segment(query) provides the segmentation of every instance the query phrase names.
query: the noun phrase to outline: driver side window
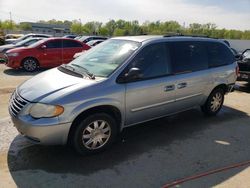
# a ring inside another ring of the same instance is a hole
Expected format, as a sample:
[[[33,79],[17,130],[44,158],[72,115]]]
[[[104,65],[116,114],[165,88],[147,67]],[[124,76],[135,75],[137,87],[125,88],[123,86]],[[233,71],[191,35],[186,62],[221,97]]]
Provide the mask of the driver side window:
[[[159,44],[154,44],[147,46],[143,49],[137,55],[131,63],[129,67],[129,69],[134,68],[138,68],[140,71],[140,80],[160,77],[163,76],[168,75],[171,73],[170,68],[170,59],[169,48],[167,44],[163,43],[157,43]]]

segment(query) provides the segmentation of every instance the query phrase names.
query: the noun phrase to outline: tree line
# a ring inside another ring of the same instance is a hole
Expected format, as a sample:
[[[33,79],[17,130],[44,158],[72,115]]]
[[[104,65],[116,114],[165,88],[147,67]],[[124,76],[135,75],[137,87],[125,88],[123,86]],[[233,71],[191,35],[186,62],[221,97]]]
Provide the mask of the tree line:
[[[116,36],[142,35],[150,34],[153,35],[162,35],[180,33],[188,35],[202,35],[215,38],[236,39],[246,39],[250,40],[250,29],[245,31],[239,30],[219,29],[215,24],[211,23],[204,24],[194,23],[190,24],[187,26],[183,26],[176,21],[167,21],[163,22],[161,21],[157,21],[153,22],[147,21],[141,24],[136,20],[132,21],[120,20],[110,20],[106,23],[95,21],[88,22],[84,24],[79,20],[67,21],[69,20],[62,21],[53,19],[48,21],[41,20],[37,23],[45,23],[50,24],[63,25],[69,27],[71,31],[71,33],[79,35],[91,35]],[[12,21],[8,20],[2,21],[0,19],[0,31],[9,30],[24,30],[28,31],[31,30],[31,25],[27,23],[16,23]]]

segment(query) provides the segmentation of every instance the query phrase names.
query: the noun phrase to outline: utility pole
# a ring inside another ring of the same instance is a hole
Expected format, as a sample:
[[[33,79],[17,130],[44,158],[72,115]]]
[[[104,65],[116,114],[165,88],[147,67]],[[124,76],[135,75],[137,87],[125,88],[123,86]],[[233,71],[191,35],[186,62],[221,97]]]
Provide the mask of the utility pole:
[[[10,24],[12,30],[12,16],[11,12],[9,12],[10,16]]]
[[[12,23],[12,16],[11,12],[9,12],[10,16],[10,20]]]

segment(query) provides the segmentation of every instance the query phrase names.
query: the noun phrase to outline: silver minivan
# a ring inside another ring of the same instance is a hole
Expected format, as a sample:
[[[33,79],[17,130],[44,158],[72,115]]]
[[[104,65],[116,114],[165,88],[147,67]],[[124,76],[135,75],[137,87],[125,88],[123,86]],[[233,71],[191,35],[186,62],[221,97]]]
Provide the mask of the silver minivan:
[[[70,143],[80,154],[99,152],[110,146],[118,134],[126,127],[183,111],[199,106],[204,113],[209,116],[216,115],[220,110],[223,104],[225,94],[232,91],[237,77],[237,65],[233,54],[226,44],[218,40],[209,38],[186,36],[133,36],[113,38],[108,40],[88,51],[68,64],[43,72],[20,85],[11,96],[9,107],[9,111],[15,126],[21,134],[33,142],[40,144],[63,144]]]

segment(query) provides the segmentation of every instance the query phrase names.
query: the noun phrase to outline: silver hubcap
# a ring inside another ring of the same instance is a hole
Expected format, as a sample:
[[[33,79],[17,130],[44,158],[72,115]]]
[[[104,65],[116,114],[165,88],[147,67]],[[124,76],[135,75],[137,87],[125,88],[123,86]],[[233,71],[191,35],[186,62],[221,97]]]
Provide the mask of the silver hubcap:
[[[23,65],[24,68],[29,71],[34,71],[35,70],[37,66],[35,61],[33,59],[29,59],[25,61]]]
[[[110,126],[106,121],[102,120],[96,120],[88,125],[83,131],[82,137],[82,141],[84,146],[89,149],[96,149],[100,148],[106,144],[106,143],[109,139],[111,134],[111,130]]]
[[[216,93],[215,96],[213,96],[211,103],[211,109],[213,112],[217,111],[220,107],[222,103],[222,94],[220,93]]]

